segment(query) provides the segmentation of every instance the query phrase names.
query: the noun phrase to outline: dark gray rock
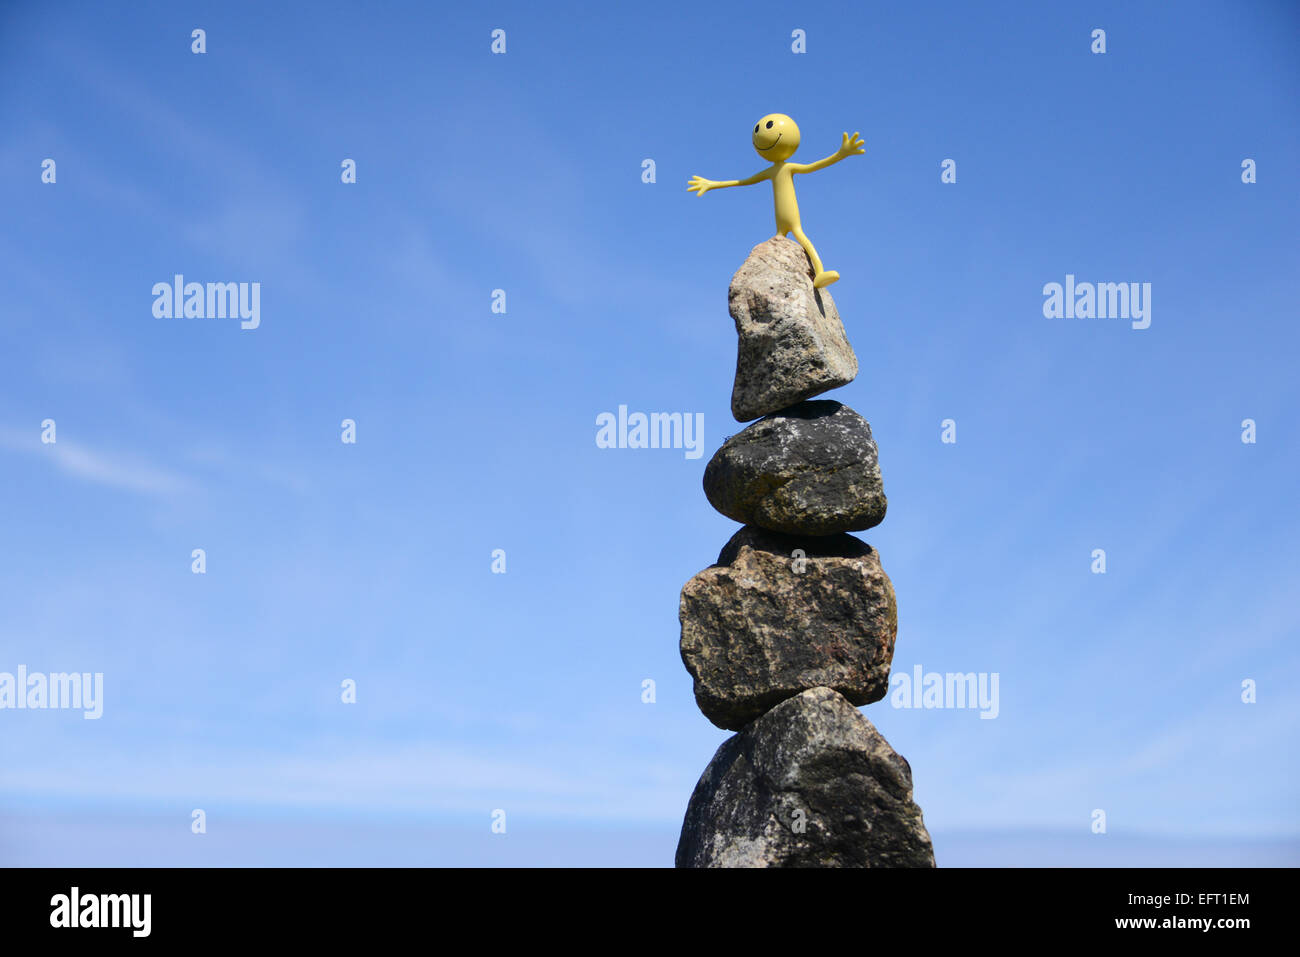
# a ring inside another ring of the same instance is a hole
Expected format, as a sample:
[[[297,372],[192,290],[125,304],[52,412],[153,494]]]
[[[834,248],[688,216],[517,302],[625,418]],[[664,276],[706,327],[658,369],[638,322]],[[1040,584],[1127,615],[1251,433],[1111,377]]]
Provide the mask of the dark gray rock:
[[[815,688],[781,703],[721,745],[692,793],[676,853],[677,867],[934,867],[933,848],[919,807],[914,803],[910,765],[846,699],[829,688]]]
[[[884,520],[887,504],[878,462],[878,452],[868,422],[850,408],[832,400],[816,400],[801,403],[764,418],[728,439],[707,464],[703,481],[706,496],[716,510],[739,522],[791,534],[824,535],[869,529]]]
[[[896,596],[874,548],[850,536],[783,536],[752,527],[743,528],[724,546],[718,564],[698,573],[683,588],[680,600],[681,658],[693,678],[697,706],[712,723],[725,729],[739,729],[780,702],[812,687],[831,687],[857,705],[879,700],[886,694],[897,630]]]
[[[779,235],[755,247],[733,278],[729,290],[729,307],[738,335],[738,356],[731,408],[737,421],[745,422],[848,383],[856,377],[859,367],[828,289],[813,289],[813,270],[803,249],[794,241]]]

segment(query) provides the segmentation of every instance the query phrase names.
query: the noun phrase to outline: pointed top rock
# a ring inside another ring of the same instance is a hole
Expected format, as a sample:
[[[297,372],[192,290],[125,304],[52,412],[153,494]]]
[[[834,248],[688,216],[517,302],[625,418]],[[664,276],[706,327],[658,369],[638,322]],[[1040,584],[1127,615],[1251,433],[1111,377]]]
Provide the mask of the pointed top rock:
[[[738,333],[738,355],[731,411],[738,422],[750,421],[851,382],[857,375],[858,363],[828,289],[813,289],[813,269],[800,245],[780,235],[756,246],[732,279],[729,290],[729,309]]]

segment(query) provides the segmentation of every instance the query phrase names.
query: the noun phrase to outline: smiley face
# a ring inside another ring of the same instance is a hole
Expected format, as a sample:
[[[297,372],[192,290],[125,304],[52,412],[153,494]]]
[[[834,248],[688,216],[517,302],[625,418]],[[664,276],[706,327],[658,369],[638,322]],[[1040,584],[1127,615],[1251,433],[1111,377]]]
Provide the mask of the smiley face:
[[[795,152],[800,142],[800,131],[794,120],[787,115],[776,113],[763,116],[754,127],[752,137],[754,147],[760,156],[771,162],[779,162],[787,159]]]

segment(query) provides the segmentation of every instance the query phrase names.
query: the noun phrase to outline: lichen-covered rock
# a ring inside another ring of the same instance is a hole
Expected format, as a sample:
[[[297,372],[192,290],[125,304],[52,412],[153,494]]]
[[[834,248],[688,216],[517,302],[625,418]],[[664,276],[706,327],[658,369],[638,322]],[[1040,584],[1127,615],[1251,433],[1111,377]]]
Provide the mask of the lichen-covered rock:
[[[781,703],[721,745],[692,793],[676,853],[677,867],[934,867],[933,848],[919,807],[913,801],[911,767],[846,699],[829,688],[815,688]]]
[[[683,588],[680,601],[681,658],[693,678],[696,704],[713,725],[737,730],[780,702],[812,687],[831,687],[857,706],[881,699],[886,694],[897,630],[896,596],[874,548],[851,536],[785,536],[746,526],[724,546],[718,564],[699,572]]]
[[[868,421],[851,409],[834,400],[816,400],[801,403],[764,418],[728,439],[707,464],[702,485],[712,507],[736,521],[790,534],[823,535],[864,530],[878,525],[885,517],[887,503],[878,462],[878,453]]]
[[[746,422],[850,382],[857,376],[858,364],[828,289],[813,289],[813,270],[800,244],[780,235],[756,246],[733,278],[729,290],[729,307],[738,335],[738,356],[731,408],[737,421]]]

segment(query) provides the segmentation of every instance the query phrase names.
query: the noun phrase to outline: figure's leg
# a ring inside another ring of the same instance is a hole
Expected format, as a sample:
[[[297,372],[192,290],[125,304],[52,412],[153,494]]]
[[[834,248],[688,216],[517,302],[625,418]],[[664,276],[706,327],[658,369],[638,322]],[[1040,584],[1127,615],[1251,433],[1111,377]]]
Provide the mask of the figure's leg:
[[[838,272],[824,270],[823,265],[812,243],[804,233],[800,226],[794,226],[792,232],[807,254],[814,269],[815,274],[813,284],[815,288],[822,288],[840,279]]]

